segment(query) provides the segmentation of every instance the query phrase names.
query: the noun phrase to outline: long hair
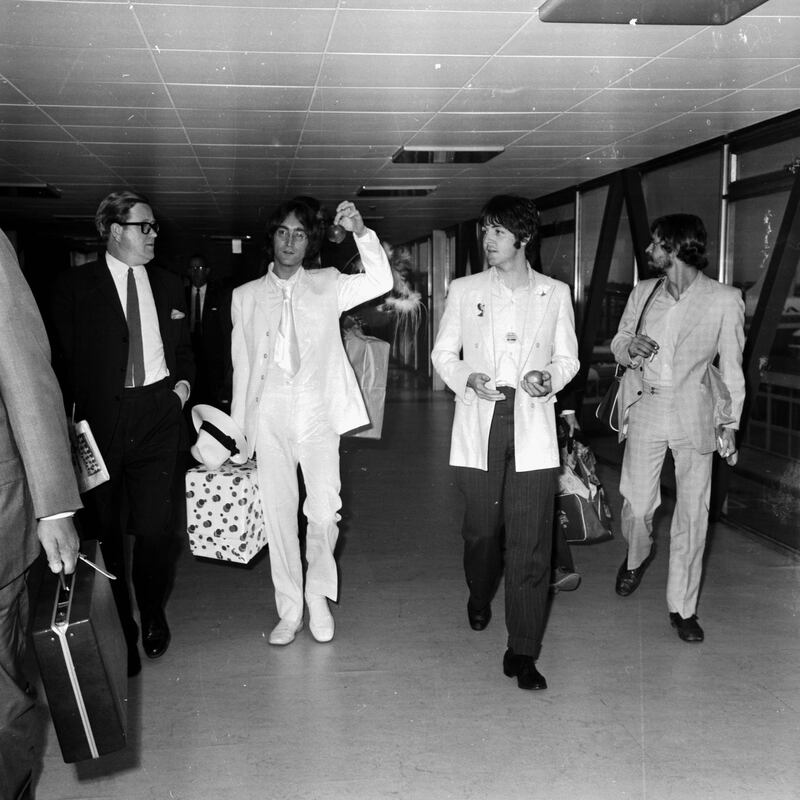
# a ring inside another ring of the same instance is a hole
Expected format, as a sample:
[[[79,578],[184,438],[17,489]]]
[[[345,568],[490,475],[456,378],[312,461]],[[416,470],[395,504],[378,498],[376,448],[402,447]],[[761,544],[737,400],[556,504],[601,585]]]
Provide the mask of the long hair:
[[[532,200],[517,195],[496,195],[489,200],[481,211],[480,222],[481,227],[498,223],[509,231],[515,236],[515,245],[519,250],[524,239],[529,238],[526,247],[526,254],[536,254],[538,250],[539,226],[539,216],[537,208]]]
[[[696,215],[685,213],[677,213],[660,217],[654,220],[650,227],[651,234],[661,242],[664,250],[675,255],[682,262],[699,270],[703,270],[708,264],[708,259],[706,254],[707,232],[702,220]]]
[[[303,198],[297,197],[281,204],[272,214],[266,228],[266,250],[268,258],[268,262],[274,260],[273,239],[276,231],[283,223],[287,216],[293,213],[304,228],[308,236],[308,243],[304,258],[304,266],[313,265],[319,253],[322,241],[322,223],[316,209],[308,202],[314,198]]]
[[[115,222],[122,222],[127,221],[128,214],[135,205],[144,204],[152,207],[148,199],[143,194],[127,190],[110,193],[100,204],[95,215],[95,226],[102,241],[106,242],[108,238],[111,224]]]

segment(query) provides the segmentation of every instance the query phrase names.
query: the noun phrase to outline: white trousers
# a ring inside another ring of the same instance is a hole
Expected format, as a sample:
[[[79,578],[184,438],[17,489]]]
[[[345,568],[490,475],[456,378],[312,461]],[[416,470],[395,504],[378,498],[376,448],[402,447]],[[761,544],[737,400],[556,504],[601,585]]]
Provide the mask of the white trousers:
[[[621,520],[623,536],[628,544],[628,569],[636,569],[651,552],[654,514],[661,502],[660,478],[667,447],[671,450],[675,465],[676,501],[670,528],[670,554],[666,597],[669,610],[687,618],[695,614],[702,575],[702,566],[707,530],[713,453],[700,454],[686,437],[681,421],[680,397],[673,403],[672,394],[645,394],[631,409],[620,483],[620,491],[624,499]]]
[[[281,619],[298,622],[303,616],[303,573],[298,530],[298,512],[299,494],[297,467],[301,468],[306,490],[303,512],[307,520],[305,556],[307,564],[305,594],[326,596],[335,601],[338,595],[338,575],[333,553],[337,542],[340,502],[339,435],[330,427],[319,390],[288,385],[275,388],[270,385],[261,404],[256,446],[258,477],[268,538],[271,572],[278,614]]]

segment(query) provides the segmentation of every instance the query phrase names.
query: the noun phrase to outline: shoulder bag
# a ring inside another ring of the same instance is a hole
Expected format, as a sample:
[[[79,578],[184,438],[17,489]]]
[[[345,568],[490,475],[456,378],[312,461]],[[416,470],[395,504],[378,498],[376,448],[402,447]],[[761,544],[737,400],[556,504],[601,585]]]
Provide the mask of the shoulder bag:
[[[620,411],[618,403],[618,392],[627,367],[617,363],[613,379],[596,409],[595,417],[616,433],[620,431],[621,424]],[[646,312],[658,289],[664,282],[663,277],[655,285],[649,295],[638,318],[635,330],[635,335],[639,334]]]

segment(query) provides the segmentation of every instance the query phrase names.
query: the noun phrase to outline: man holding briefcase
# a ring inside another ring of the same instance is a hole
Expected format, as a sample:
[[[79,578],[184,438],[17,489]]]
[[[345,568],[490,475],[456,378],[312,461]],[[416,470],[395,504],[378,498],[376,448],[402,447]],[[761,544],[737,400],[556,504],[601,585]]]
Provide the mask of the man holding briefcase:
[[[22,797],[33,770],[35,735],[34,700],[22,672],[28,614],[27,573],[43,546],[51,571],[73,573],[80,545],[71,516],[81,505],[70,455],[70,448],[60,391],[50,363],[49,343],[36,303],[18,265],[17,257],[8,238],[0,231],[0,429],[0,636],[0,791],[12,793],[2,797]]]

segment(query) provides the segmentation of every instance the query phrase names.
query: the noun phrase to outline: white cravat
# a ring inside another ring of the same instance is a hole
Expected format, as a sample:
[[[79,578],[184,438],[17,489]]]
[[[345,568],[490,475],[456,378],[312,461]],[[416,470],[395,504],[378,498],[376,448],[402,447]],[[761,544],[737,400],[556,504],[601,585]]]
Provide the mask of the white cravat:
[[[281,316],[276,337],[274,356],[276,364],[292,378],[296,375],[300,367],[300,359],[299,346],[294,321],[294,317],[291,299],[291,292],[289,287],[282,287],[283,293],[283,302]]]

